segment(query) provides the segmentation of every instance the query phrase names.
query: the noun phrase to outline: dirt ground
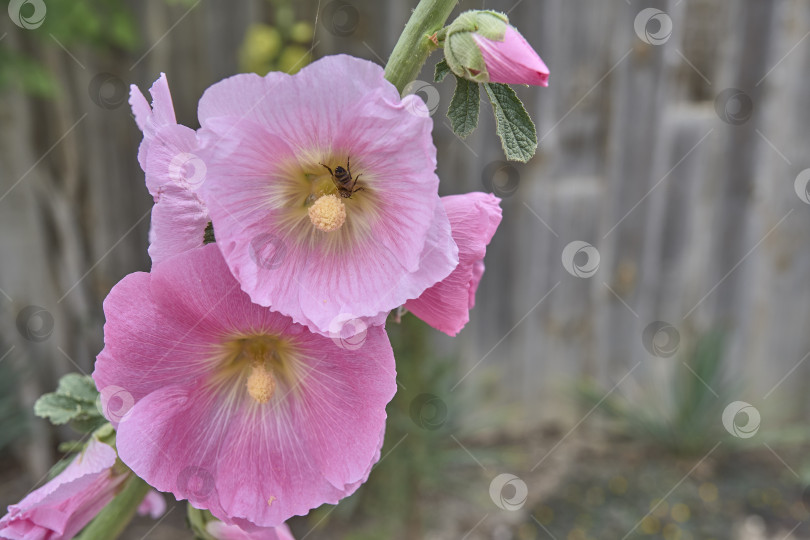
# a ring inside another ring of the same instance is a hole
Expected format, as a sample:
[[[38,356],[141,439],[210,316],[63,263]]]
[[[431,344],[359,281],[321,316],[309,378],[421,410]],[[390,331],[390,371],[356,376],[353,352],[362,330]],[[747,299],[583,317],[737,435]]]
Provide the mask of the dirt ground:
[[[585,425],[570,434],[550,427],[525,437],[452,437],[458,457],[430,490],[422,490],[414,506],[419,525],[405,523],[393,537],[405,540],[424,538],[428,540],[619,540],[636,538],[678,540],[810,540],[810,501],[796,473],[807,448],[754,447],[741,450],[724,441],[700,455],[675,457],[632,441],[613,438]],[[369,517],[362,512],[334,512],[327,506],[306,517],[290,520],[296,538],[361,540],[392,537],[390,533],[379,533],[386,516]],[[168,511],[159,521],[136,517],[122,538],[126,540],[173,540],[193,537],[185,525],[185,503],[168,496]],[[32,482],[16,473],[14,464],[6,459],[0,473],[0,502],[4,507],[25,495]],[[493,479],[504,472],[520,479],[500,489],[501,499],[491,493]],[[520,500],[519,482],[526,484],[525,500]]]

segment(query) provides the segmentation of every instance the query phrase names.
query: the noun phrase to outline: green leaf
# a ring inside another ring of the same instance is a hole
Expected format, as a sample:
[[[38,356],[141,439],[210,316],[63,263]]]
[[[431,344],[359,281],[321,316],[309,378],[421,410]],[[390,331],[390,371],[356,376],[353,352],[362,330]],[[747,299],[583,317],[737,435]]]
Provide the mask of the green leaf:
[[[436,64],[434,74],[434,82],[438,83],[442,82],[447,75],[451,72],[450,67],[444,59]]]
[[[86,416],[86,412],[83,408],[81,403],[71,398],[55,393],[50,393],[42,396],[37,400],[34,406],[34,411],[37,416],[47,418],[55,425],[61,425],[80,417]]]
[[[496,123],[496,129],[507,159],[512,161],[527,162],[535,153],[538,144],[535,126],[517,95],[508,85],[496,83],[484,83],[485,88],[493,107]]]
[[[94,381],[91,377],[75,373],[71,373],[62,377],[59,383],[56,393],[73,399],[77,401],[85,402],[95,404],[98,394]]]
[[[57,388],[56,392],[45,394],[38,399],[34,406],[35,415],[49,419],[54,425],[61,425],[70,422],[77,431],[84,432],[92,432],[106,422],[95,404],[99,394],[91,377],[74,373],[63,376]]]
[[[479,84],[456,76],[456,89],[448,109],[447,115],[450,120],[453,131],[461,138],[465,138],[473,132],[477,125],[478,121],[480,105],[479,92]]]

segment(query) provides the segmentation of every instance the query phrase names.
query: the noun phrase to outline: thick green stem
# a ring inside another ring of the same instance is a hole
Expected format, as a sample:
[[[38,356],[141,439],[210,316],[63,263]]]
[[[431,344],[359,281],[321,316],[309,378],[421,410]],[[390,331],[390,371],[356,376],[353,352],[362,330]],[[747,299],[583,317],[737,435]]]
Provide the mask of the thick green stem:
[[[140,504],[151,487],[133,473],[130,478],[126,480],[123,489],[98,515],[82,532],[76,539],[80,540],[113,540],[117,538],[130,522]]]
[[[391,55],[385,69],[385,76],[401,93],[406,85],[415,80],[431,52],[436,49],[436,45],[430,40],[430,36],[441,29],[455,6],[458,0],[421,0],[412,14]]]

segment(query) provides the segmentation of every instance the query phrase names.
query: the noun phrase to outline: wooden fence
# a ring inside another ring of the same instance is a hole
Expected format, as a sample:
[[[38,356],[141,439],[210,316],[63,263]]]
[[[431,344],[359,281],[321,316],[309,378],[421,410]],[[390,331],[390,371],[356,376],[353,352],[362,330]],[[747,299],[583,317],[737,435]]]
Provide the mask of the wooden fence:
[[[471,426],[509,426],[520,429],[574,410],[561,398],[571,382],[588,375],[624,395],[663,399],[671,372],[686,368],[680,353],[701,333],[720,328],[727,334],[726,365],[730,376],[744,383],[738,399],[794,416],[807,412],[810,339],[810,206],[802,171],[810,167],[810,84],[810,4],[802,0],[672,0],[510,0],[485,2],[485,7],[506,11],[551,67],[551,87],[518,89],[538,125],[539,153],[528,165],[505,164],[486,103],[478,131],[463,142],[453,137],[444,114],[453,88],[451,82],[420,90],[433,110],[443,194],[492,189],[503,195],[504,220],[487,254],[487,270],[470,324],[455,340],[436,336],[436,350],[459,355],[458,381],[445,391],[489,396],[476,411],[466,411]],[[1,47],[29,50],[54,75],[61,89],[49,102],[10,90],[0,103],[0,275],[3,355],[24,376],[20,392],[27,407],[66,371],[89,371],[102,342],[101,300],[116,281],[129,272],[148,269],[146,253],[150,203],[135,156],[140,135],[118,90],[132,82],[146,89],[162,70],[168,74],[180,121],[195,126],[196,101],[208,85],[237,71],[235,59],[248,24],[266,18],[267,2],[211,0],[178,4],[154,0],[130,4],[140,27],[141,47],[133,53],[70,48],[0,16]],[[382,63],[415,1],[321,0],[314,55],[346,52]],[[29,305],[44,307],[53,318],[52,333],[42,341],[19,330],[20,312]],[[43,471],[50,462],[45,425],[38,422],[28,456],[33,471]],[[300,19],[315,20],[316,1],[298,4]],[[112,96],[97,93],[104,73],[111,74]],[[420,78],[430,84],[432,61]],[[481,8],[482,2],[462,2],[462,8]]]

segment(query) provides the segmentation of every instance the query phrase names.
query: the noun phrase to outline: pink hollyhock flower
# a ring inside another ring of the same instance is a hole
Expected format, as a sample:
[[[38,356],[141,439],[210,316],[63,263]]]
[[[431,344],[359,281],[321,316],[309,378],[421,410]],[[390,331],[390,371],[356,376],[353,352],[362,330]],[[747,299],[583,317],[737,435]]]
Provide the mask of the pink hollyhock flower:
[[[137,510],[138,515],[145,516],[149,516],[153,519],[158,519],[165,513],[167,505],[164,496],[155,490],[150,490],[140,504]]]
[[[504,35],[502,40],[490,39],[479,34],[472,34],[480,50],[489,76],[489,82],[509,84],[520,84],[535,85],[548,87],[549,69],[537,53],[515,27],[507,24]]]
[[[386,418],[385,407],[396,391],[394,357],[383,327],[369,327],[362,339],[347,343],[312,333],[287,317],[253,304],[235,281],[215,244],[179,254],[154,267],[151,274],[133,273],[117,284],[105,301],[105,347],[99,355],[93,377],[99,389],[105,416],[118,426],[116,442],[120,459],[152,486],[209,511],[219,519],[252,532],[256,527],[273,527],[324,503],[333,504],[351,493],[366,480],[373,464],[379,459]]]
[[[206,168],[202,160],[196,155],[197,143],[195,131],[187,127],[177,124],[166,75],[162,74],[149,90],[154,99],[151,108],[136,86],[132,85],[129,101],[138,126],[144,134],[138,156],[139,162],[146,175],[146,185],[155,202],[151,218],[149,254],[154,264],[177,253],[203,245],[206,227],[210,220],[206,206],[196,193],[196,189],[205,178]]]
[[[277,527],[260,529],[250,532],[244,530],[236,525],[229,525],[219,521],[211,521],[206,526],[206,532],[218,540],[295,540],[291,532],[286,524]]]
[[[429,288],[419,298],[406,302],[405,307],[415,315],[437,329],[452,336],[457,334],[469,320],[469,311],[474,307],[476,291],[484,271],[483,259],[488,245],[501,220],[500,199],[488,193],[475,192],[461,195],[443,197],[441,200],[450,221],[453,238],[459,248],[459,263],[455,270],[445,279]]]
[[[383,323],[389,311],[448,276],[458,263],[457,250],[437,191],[436,150],[431,137],[432,122],[424,105],[415,95],[401,98],[396,88],[385,80],[383,69],[372,62],[343,55],[322,58],[292,76],[274,71],[263,77],[253,74],[235,75],[208,88],[199,104],[201,154],[209,172],[199,191],[210,210],[218,245],[233,275],[253,302],[275,309],[320,334],[344,334],[344,322],[357,319],[355,329]]]
[[[93,439],[81,453],[59,474],[44,485],[29,494],[17,504],[8,507],[8,513],[0,519],[0,538],[16,540],[51,540],[70,539],[95,517],[102,508],[112,500],[126,475],[114,473],[112,468],[116,459],[116,451],[108,445]]]

